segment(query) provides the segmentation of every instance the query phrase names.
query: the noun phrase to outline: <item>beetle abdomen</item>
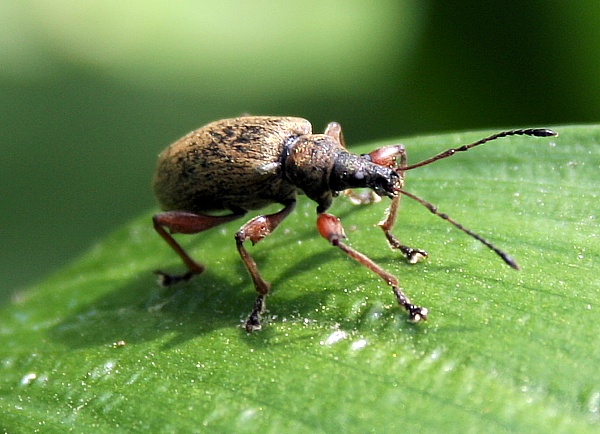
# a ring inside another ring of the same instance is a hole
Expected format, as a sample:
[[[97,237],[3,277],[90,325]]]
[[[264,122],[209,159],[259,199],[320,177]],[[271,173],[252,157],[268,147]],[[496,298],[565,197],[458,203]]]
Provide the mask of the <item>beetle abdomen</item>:
[[[154,177],[154,192],[162,209],[198,212],[232,209],[257,209],[274,202],[282,202],[295,195],[296,188],[283,178],[281,163],[284,148],[294,141],[298,136],[311,133],[311,124],[304,119],[288,117],[241,117],[214,122],[187,135],[171,145],[160,154]]]

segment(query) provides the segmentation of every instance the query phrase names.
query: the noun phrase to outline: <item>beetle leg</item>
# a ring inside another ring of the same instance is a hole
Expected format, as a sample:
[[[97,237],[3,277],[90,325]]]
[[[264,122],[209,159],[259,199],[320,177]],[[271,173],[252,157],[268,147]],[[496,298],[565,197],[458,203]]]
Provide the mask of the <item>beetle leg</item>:
[[[409,315],[409,320],[416,323],[422,320],[426,320],[428,311],[426,308],[413,305],[399,286],[397,278],[383,269],[365,255],[353,249],[340,241],[341,239],[346,238],[341,222],[338,218],[330,214],[322,213],[317,217],[317,228],[321,236],[330,242],[334,247],[337,247],[350,257],[369,269],[376,274],[387,283],[391,287],[398,302],[401,306],[405,308]]]
[[[255,262],[243,245],[244,241],[249,239],[253,245],[259,242],[277,228],[278,225],[288,216],[295,206],[295,199],[286,204],[283,209],[276,213],[268,215],[261,215],[252,219],[242,226],[235,236],[237,249],[253,281],[255,288],[258,293],[252,312],[246,322],[245,328],[247,332],[252,332],[261,328],[260,321],[260,316],[264,309],[265,305],[264,300],[270,289],[270,284],[263,279],[259,272]]]
[[[416,263],[421,259],[429,256],[424,250],[412,248],[402,244],[391,232],[396,221],[399,206],[400,196],[398,192],[392,199],[392,202],[387,212],[386,218],[377,225],[383,230],[390,248],[399,250],[407,259],[410,264]],[[392,168],[398,167],[397,172],[399,174],[402,187],[404,178],[403,169],[407,163],[406,149],[401,145],[393,145],[377,149],[368,154],[372,161],[377,164]],[[400,161],[397,166],[398,156]]]
[[[153,215],[153,222],[154,228],[158,233],[171,247],[183,261],[189,271],[180,275],[171,275],[158,270],[154,272],[159,276],[159,284],[166,287],[182,281],[188,281],[193,275],[202,273],[204,269],[202,265],[194,261],[177,242],[170,234],[176,233],[189,234],[195,234],[241,217],[245,213],[240,213],[222,216],[210,216],[181,211],[170,211]],[[169,228],[169,233],[164,229]]]
[[[335,122],[330,122],[327,126],[324,132],[324,134],[329,136],[333,138],[335,140],[344,148],[346,148],[342,132],[341,126],[339,123]]]
[[[401,195],[399,194],[393,198],[390,207],[388,208],[386,218],[377,225],[383,230],[383,231],[389,246],[393,249],[399,250],[407,259],[410,264],[416,263],[423,258],[426,258],[428,255],[426,251],[419,249],[412,248],[402,244],[391,232],[396,220]]]
[[[353,189],[347,189],[343,191],[343,193],[353,205],[365,205],[380,202],[382,198],[372,190],[368,189],[361,191],[357,191]]]

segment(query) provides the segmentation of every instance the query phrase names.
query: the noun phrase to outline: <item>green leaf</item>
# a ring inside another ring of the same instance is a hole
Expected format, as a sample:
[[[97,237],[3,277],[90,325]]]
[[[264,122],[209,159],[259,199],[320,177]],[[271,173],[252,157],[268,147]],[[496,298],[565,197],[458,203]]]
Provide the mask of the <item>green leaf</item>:
[[[262,331],[249,335],[241,327],[256,294],[237,254],[233,236],[241,221],[195,236],[179,236],[183,245],[208,268],[204,274],[170,291],[159,289],[151,272],[156,269],[181,270],[183,264],[151,228],[150,213],[119,229],[70,266],[19,295],[0,312],[0,427],[9,432],[57,431],[96,432],[133,431],[156,432],[490,432],[597,432],[600,422],[600,278],[593,268],[599,257],[598,176],[600,165],[600,126],[556,127],[559,138],[518,137],[502,139],[407,173],[406,188],[511,254],[520,265],[520,273],[508,268],[495,254],[405,197],[395,233],[406,244],[429,251],[429,260],[411,266],[388,248],[376,223],[382,219],[387,200],[368,206],[355,206],[339,197],[330,211],[342,218],[350,244],[396,275],[412,301],[430,309],[429,322],[410,325],[386,284],[319,238],[315,230],[315,204],[302,196],[297,210],[269,237],[249,250],[272,287]],[[405,139],[411,163],[484,136],[485,132]],[[364,153],[382,143],[352,149]]]

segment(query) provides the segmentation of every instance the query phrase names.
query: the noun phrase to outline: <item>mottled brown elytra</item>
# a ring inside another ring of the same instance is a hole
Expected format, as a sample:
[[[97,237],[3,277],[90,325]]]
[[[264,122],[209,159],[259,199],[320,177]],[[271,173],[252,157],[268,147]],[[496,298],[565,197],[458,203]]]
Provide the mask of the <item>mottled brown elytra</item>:
[[[407,165],[405,148],[401,145],[386,146],[363,155],[353,154],[345,148],[340,124],[331,122],[323,134],[313,134],[310,122],[297,117],[245,116],[213,122],[190,133],[165,149],[159,156],[153,182],[154,192],[163,211],[153,216],[154,228],[186,264],[187,272],[180,275],[170,275],[157,270],[160,283],[165,286],[190,279],[193,275],[202,273],[204,267],[189,256],[170,234],[176,233],[191,234],[198,233],[244,216],[248,210],[256,210],[273,203],[279,203],[284,207],[276,213],[254,217],[242,226],[235,236],[236,246],[258,293],[245,327],[248,332],[260,329],[260,318],[271,285],[261,277],[256,264],[244,246],[246,239],[255,244],[272,232],[294,209],[297,194],[304,194],[317,203],[317,227],[319,234],[354,260],[368,268],[390,285],[399,304],[406,309],[411,322],[427,320],[428,309],[412,304],[399,285],[397,278],[383,269],[366,256],[340,241],[346,238],[340,219],[326,212],[335,196],[354,188],[369,188],[379,197],[386,196],[392,201],[384,220],[379,224],[390,246],[400,251],[412,264],[427,256],[425,251],[408,247],[400,243],[391,232],[395,222],[401,195],[409,196],[462,231],[475,238],[499,255],[510,266],[517,269],[516,263],[505,253],[438,210],[434,206],[403,189],[405,171],[420,167],[501,137],[519,135],[543,137],[556,136],[554,131],[547,129],[524,129],[505,131],[457,148],[450,149],[417,164]],[[370,201],[350,192],[354,201]],[[213,214],[225,211],[225,215]]]

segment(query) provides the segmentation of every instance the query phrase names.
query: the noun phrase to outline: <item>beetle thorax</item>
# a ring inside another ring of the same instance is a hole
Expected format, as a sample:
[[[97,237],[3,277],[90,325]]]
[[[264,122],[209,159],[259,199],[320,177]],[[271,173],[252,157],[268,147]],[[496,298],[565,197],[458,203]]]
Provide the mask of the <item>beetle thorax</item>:
[[[373,163],[368,155],[359,155],[350,153],[338,142],[328,135],[316,134],[301,136],[288,148],[284,163],[284,171],[286,178],[311,199],[319,203],[319,213],[330,207],[332,196],[339,192],[351,188],[370,188],[381,196],[393,197],[402,186],[404,177],[391,168]]]
[[[287,155],[284,162],[284,176],[300,190],[310,198],[319,203],[321,209],[327,209],[331,203],[332,195],[328,180],[338,152],[344,149],[330,137],[322,134],[300,136],[287,150]]]

